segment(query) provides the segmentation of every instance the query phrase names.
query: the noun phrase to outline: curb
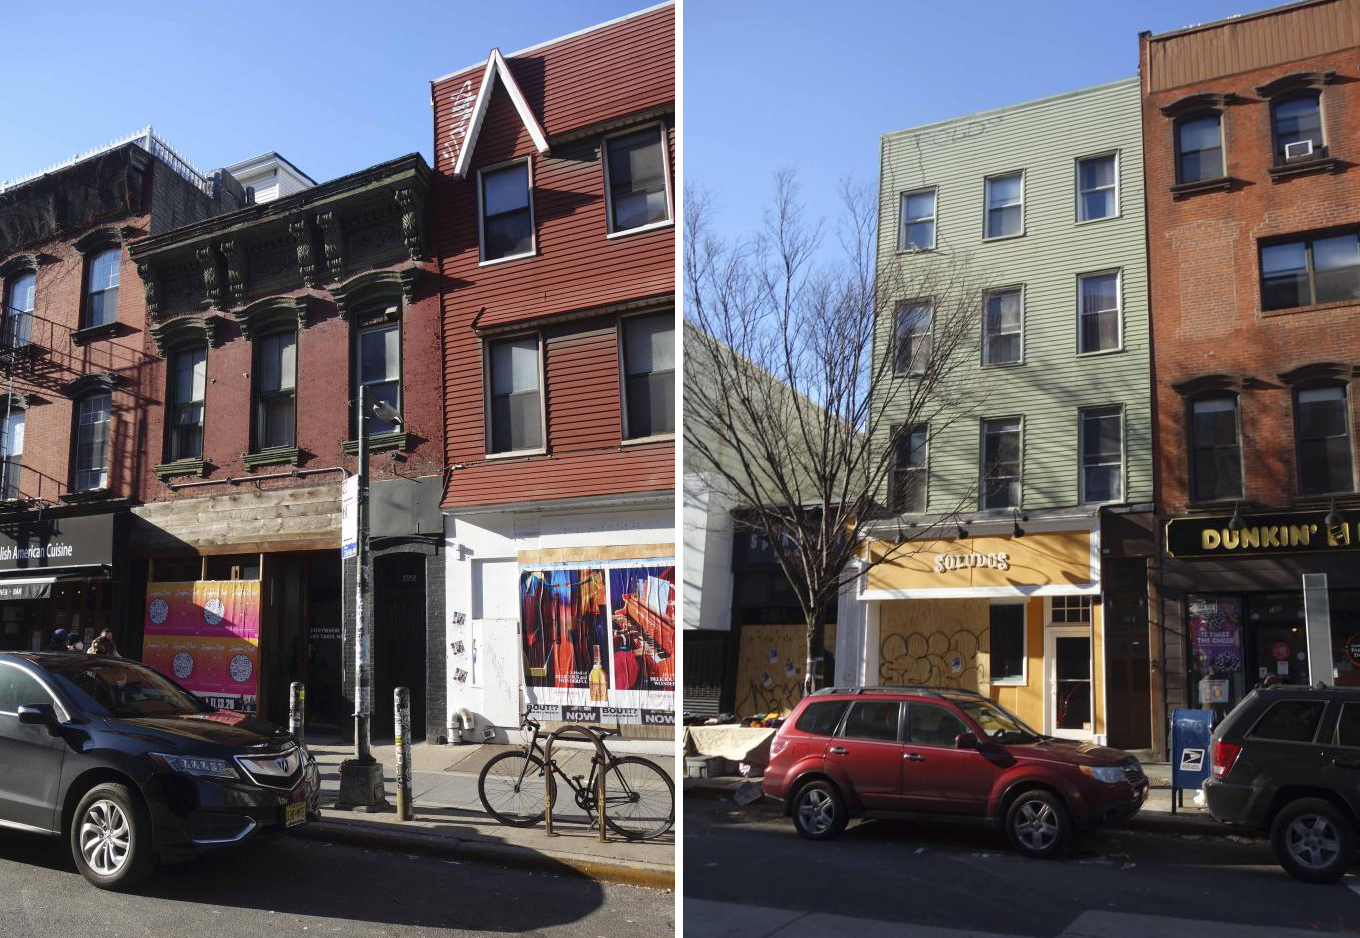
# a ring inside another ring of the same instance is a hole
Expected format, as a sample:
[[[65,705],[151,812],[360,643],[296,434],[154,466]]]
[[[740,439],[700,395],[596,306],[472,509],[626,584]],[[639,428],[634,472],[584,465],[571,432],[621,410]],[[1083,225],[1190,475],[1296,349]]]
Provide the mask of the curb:
[[[457,839],[415,831],[394,831],[375,828],[364,824],[325,818],[312,822],[291,833],[295,836],[320,841],[492,864],[505,867],[576,876],[604,883],[670,890],[674,888],[674,869],[670,867],[637,861],[628,864],[612,860],[597,860],[564,853],[541,851],[518,846]]]

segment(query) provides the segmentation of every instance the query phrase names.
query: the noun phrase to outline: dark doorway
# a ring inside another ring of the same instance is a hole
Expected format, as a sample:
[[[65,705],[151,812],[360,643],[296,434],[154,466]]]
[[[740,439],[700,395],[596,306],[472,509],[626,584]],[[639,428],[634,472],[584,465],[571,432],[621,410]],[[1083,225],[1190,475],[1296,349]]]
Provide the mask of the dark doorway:
[[[345,669],[342,642],[342,568],[338,551],[311,556],[308,561],[307,596],[308,659],[307,664],[307,728],[348,735],[352,732],[352,708],[345,706],[342,692]]]
[[[1148,605],[1146,595],[1123,594],[1105,597],[1105,609],[1108,741],[1111,746],[1127,749],[1146,749],[1152,746]]]
[[[374,689],[372,731],[374,737],[389,738],[394,735],[393,693],[396,687],[405,686],[410,690],[411,710],[411,731],[413,739],[423,739],[425,735],[426,631],[425,555],[412,553],[395,553],[377,557],[374,562]]]

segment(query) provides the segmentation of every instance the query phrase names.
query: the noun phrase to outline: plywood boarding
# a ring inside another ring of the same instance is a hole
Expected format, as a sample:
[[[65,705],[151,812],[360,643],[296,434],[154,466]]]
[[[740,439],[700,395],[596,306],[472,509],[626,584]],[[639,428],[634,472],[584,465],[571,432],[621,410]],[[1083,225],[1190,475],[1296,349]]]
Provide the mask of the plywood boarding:
[[[1300,60],[1360,45],[1360,0],[1322,0],[1312,3],[1296,4],[1147,39],[1146,82],[1150,93],[1283,63]]]
[[[749,716],[777,711],[784,716],[799,702],[805,669],[807,648],[805,624],[744,626],[741,630],[735,697],[735,711],[738,716]]]

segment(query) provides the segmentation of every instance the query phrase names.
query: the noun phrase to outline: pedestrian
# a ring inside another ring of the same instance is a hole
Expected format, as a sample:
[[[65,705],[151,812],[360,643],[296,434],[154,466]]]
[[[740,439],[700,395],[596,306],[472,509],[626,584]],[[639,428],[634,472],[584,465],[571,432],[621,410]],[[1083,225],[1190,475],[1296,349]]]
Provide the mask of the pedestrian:
[[[105,635],[101,634],[93,639],[87,653],[91,655],[111,656],[115,654],[113,650],[113,645]]]
[[[58,627],[53,633],[51,638],[43,650],[50,652],[64,652],[68,650],[67,631]]]
[[[105,627],[100,633],[96,641],[103,640],[107,650],[99,653],[112,657],[122,657],[117,650],[112,627]]]
[[[78,632],[69,632],[67,635],[67,646],[66,650],[73,653],[83,653],[85,650],[85,645]]]

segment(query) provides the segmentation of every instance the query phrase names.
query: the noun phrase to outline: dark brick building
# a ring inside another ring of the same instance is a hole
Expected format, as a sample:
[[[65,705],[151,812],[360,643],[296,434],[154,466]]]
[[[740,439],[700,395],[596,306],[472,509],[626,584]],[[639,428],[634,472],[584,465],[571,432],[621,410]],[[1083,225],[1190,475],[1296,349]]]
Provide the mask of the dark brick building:
[[[1357,377],[1360,373],[1360,75],[1356,67],[1360,5],[1356,0],[1315,0],[1140,39],[1153,344],[1157,508],[1163,522],[1159,605],[1164,637],[1161,675],[1166,706],[1228,706],[1263,678],[1360,684],[1360,664],[1347,650],[1360,639],[1360,501],[1356,494]]]

